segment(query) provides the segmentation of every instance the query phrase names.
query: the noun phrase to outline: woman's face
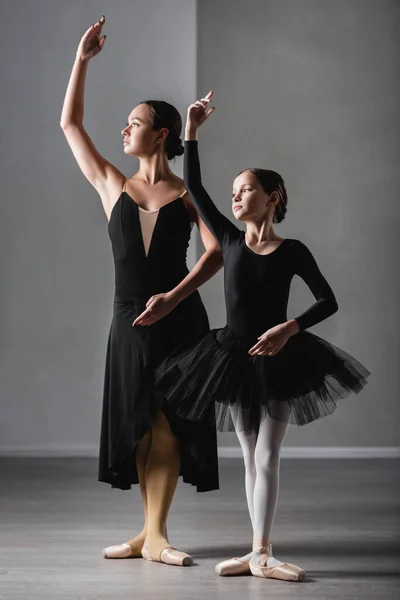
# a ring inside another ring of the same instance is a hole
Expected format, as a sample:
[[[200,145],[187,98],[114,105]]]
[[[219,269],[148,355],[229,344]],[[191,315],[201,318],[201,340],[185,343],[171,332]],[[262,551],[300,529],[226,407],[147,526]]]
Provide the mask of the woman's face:
[[[168,136],[168,130],[164,128],[156,131],[152,129],[153,125],[149,109],[146,104],[140,104],[133,109],[129,115],[127,125],[121,132],[123,139],[124,153],[128,155],[139,157],[144,155],[148,156],[152,154],[161,147],[162,141]]]
[[[270,197],[263,189],[256,176],[249,171],[245,171],[236,177],[233,183],[232,198],[232,210],[234,215],[237,220],[245,222],[251,220],[262,220],[266,218],[270,209],[271,204],[268,204]]]

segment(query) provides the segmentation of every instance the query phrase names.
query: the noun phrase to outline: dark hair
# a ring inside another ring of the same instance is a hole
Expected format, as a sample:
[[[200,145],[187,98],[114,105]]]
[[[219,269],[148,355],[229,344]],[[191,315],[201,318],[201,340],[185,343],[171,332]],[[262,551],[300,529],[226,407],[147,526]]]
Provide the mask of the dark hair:
[[[172,105],[164,101],[154,100],[139,102],[148,106],[153,125],[153,130],[159,130],[162,128],[167,128],[169,133],[165,141],[165,148],[168,160],[170,160],[176,156],[181,156],[184,152],[184,147],[180,137],[182,126],[182,122],[181,117],[177,109]]]
[[[285,217],[287,210],[287,204],[288,200],[286,186],[284,181],[280,174],[274,171],[260,168],[248,168],[241,171],[239,175],[244,172],[250,172],[256,176],[260,183],[265,193],[270,194],[275,191],[278,193],[279,201],[276,205],[273,220],[274,223],[280,223]]]

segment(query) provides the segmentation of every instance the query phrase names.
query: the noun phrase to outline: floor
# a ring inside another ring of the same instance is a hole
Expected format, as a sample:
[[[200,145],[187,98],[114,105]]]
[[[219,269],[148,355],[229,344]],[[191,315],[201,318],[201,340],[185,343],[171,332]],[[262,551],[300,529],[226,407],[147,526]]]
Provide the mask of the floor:
[[[148,562],[142,559],[106,560],[101,556],[101,547],[126,540],[142,527],[142,513],[139,490],[119,491],[96,481],[97,461],[92,459],[45,459],[1,458],[0,462],[1,474],[0,509],[0,600],[92,600],[126,598],[195,600],[289,598],[358,600],[392,600],[400,597],[399,506],[399,461],[395,459],[322,459],[281,459],[280,496],[272,538],[276,558],[301,565],[308,573],[305,583],[293,583],[247,576],[231,578],[219,577],[214,571],[215,564],[221,560],[246,553],[250,550],[251,534],[244,493],[242,461],[235,459],[220,460],[220,490],[200,495],[189,485],[179,484],[169,521],[170,542],[193,555],[195,565],[183,568]]]

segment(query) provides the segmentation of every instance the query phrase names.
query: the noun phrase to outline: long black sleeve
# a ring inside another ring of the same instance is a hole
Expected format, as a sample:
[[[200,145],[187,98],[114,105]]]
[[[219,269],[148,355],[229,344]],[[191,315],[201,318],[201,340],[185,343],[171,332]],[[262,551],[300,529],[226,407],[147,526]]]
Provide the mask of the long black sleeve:
[[[299,316],[295,318],[299,325],[300,330],[306,329],[322,321],[335,313],[338,309],[338,305],[334,294],[330,286],[322,274],[312,254],[305,244],[297,240],[295,251],[295,265],[294,272],[302,278],[310,289],[317,301]]]
[[[184,165],[184,181],[185,187],[189,193],[195,207],[201,218],[219,243],[223,252],[234,238],[235,239],[240,234],[240,230],[226,217],[219,211],[202,184],[197,140],[185,140]]]

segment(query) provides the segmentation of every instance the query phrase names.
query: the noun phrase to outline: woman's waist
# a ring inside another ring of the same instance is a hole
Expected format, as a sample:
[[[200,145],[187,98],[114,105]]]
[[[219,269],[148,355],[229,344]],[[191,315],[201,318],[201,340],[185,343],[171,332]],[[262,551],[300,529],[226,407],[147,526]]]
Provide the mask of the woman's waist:
[[[208,320],[204,305],[197,289],[188,296],[182,300],[166,315],[155,324],[173,320],[186,321],[190,324],[200,320],[202,323],[206,322],[208,327]],[[137,316],[146,310],[146,304],[152,296],[163,293],[159,290],[155,291],[148,290],[147,293],[142,293],[139,295],[128,294],[126,290],[116,290],[114,297],[114,315],[129,316],[129,318]]]

